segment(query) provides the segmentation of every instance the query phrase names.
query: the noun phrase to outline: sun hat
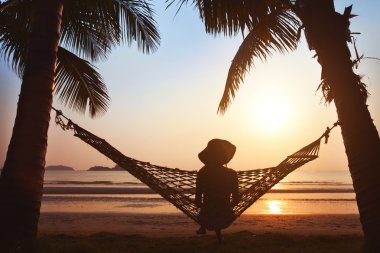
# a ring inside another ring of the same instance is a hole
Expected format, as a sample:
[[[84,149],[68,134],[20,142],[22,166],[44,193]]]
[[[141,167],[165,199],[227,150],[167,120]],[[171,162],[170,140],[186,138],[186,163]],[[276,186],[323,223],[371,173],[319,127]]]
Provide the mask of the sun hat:
[[[233,157],[236,151],[236,146],[229,142],[230,141],[219,139],[213,139],[208,142],[208,143],[207,147],[198,154],[198,157],[202,163],[207,164],[215,164],[220,165],[227,164]]]

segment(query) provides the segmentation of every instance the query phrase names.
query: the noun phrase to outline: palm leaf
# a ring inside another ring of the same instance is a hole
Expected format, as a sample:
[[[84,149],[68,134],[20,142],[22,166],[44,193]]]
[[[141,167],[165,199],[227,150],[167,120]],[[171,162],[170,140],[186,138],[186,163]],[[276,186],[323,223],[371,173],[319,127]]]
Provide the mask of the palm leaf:
[[[2,7],[0,11],[0,57],[4,59],[5,62],[9,63],[13,71],[15,71],[20,77],[22,76],[25,63],[25,58],[28,38],[30,33],[31,1],[25,1],[20,5],[21,1],[14,0],[16,1],[8,1],[1,4]]]
[[[56,82],[55,91],[55,95],[58,95],[61,101],[70,108],[82,113],[86,112],[87,106],[91,117],[94,117],[105,112],[107,110],[110,99],[108,95],[106,87],[100,75],[88,61],[80,58],[74,54],[63,48],[59,47],[58,53]]]
[[[99,74],[86,59],[95,60],[106,57],[114,45],[119,44],[124,41],[131,43],[137,40],[138,47],[144,52],[149,52],[156,49],[160,39],[153,18],[153,12],[148,4],[143,1],[127,0],[63,0],[64,6],[64,11],[62,23],[60,47],[58,52],[56,84],[55,92],[64,104],[77,111],[84,112],[88,109],[92,117],[100,114],[106,110],[110,99],[105,86]],[[33,21],[33,0],[15,0],[0,3],[0,56],[10,63],[13,70],[22,76],[26,58],[27,43]],[[66,50],[65,46],[73,50],[73,53]]]
[[[265,61],[275,50],[282,53],[296,48],[297,44],[297,34],[300,23],[293,11],[293,5],[291,0],[252,0],[248,1],[244,0],[167,0],[168,6],[172,5],[175,1],[181,7],[189,2],[198,7],[202,20],[205,24],[206,32],[214,35],[222,33],[227,36],[233,36],[248,31],[249,33],[238,50],[231,64],[228,74],[223,95],[218,108],[218,113],[224,113],[231,102],[244,79],[246,73],[252,66],[255,58]]]
[[[140,0],[87,0],[75,1],[69,0],[64,0],[65,11],[63,17],[61,33],[61,44],[67,48],[73,48],[73,51],[81,57],[95,61],[106,57],[109,53],[113,46],[120,44],[122,42],[127,42],[129,46],[133,41],[137,42],[138,48],[147,53],[156,50],[160,40],[160,37],[153,18],[153,11],[148,4]]]
[[[160,38],[156,24],[153,18],[153,11],[147,2],[139,0],[63,0],[64,8],[64,13],[62,18],[61,37],[60,43],[63,47],[68,48],[80,57],[93,61],[106,58],[113,46],[126,42],[130,45],[133,41],[137,42],[138,48],[147,53],[156,50],[160,42]],[[30,25],[33,21],[33,0],[11,0],[1,4],[0,21],[0,25],[2,40],[10,42],[3,49],[3,58],[8,61],[13,53],[17,53],[16,48],[12,48],[12,40],[3,36],[11,36],[3,29],[19,29],[12,34],[13,38],[18,37],[17,33],[26,31],[30,32]],[[12,61],[12,65],[15,69],[19,63],[19,54],[14,54],[15,58]],[[27,37],[23,39],[26,41]]]
[[[299,25],[298,20],[294,17],[292,12],[285,10],[278,10],[271,13],[264,18],[252,25],[252,29],[239,48],[231,64],[228,74],[223,95],[219,104],[218,111],[220,113],[224,113],[235,96],[237,91],[244,80],[245,75],[254,64],[254,59],[259,59],[262,61],[266,61],[269,56],[275,51],[282,53],[293,50],[297,47],[297,33]]]
[[[144,1],[132,0],[116,0],[117,4],[116,8],[119,14],[120,19],[120,23],[122,31],[122,40],[128,42],[129,46],[132,41],[136,41],[138,48],[144,52],[149,53],[156,50],[160,42],[160,36],[156,27],[156,23],[153,18],[154,12],[151,7],[148,3]]]
[[[71,48],[74,53],[81,57],[95,61],[101,59],[105,59],[110,52],[113,46],[117,44],[120,38],[120,31],[118,22],[115,18],[114,2],[109,0],[104,1],[98,0],[84,0],[80,1],[64,0],[64,11],[62,19],[61,36],[60,44],[66,48]]]
[[[21,77],[24,69],[25,62],[26,44],[28,36],[23,30],[20,30],[17,24],[13,23],[6,27],[0,27],[0,57],[4,59],[5,62],[9,63],[12,69],[17,75]]]
[[[244,0],[167,0],[168,6],[169,6],[176,2],[180,9],[184,5],[190,3],[198,7],[201,18],[205,25],[206,31],[207,32],[215,35],[221,33],[225,35],[232,36],[236,35],[246,30],[246,29],[251,30],[254,23],[259,21],[264,18],[270,13],[277,11],[280,9],[292,9],[292,0],[252,0],[248,1]]]

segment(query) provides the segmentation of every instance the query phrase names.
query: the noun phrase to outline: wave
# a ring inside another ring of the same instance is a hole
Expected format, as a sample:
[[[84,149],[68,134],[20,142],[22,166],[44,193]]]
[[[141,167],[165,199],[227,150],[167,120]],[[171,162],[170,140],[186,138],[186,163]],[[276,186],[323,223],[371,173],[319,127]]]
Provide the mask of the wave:
[[[49,187],[44,187],[44,194],[155,194],[155,192],[149,188],[145,187],[82,187],[78,186],[72,187],[51,187],[47,186]]]
[[[304,202],[308,201],[309,202],[356,202],[356,199],[354,198],[346,198],[348,199],[342,198],[335,199],[331,198],[326,198],[324,199],[320,198],[316,199],[312,198],[291,198],[281,198],[280,201]],[[265,201],[271,201],[274,199],[261,198],[258,200]]]
[[[351,188],[298,188],[296,189],[273,189],[269,190],[269,193],[354,193],[354,190]]]
[[[44,196],[43,197],[43,201],[68,201],[72,202],[91,201],[110,201],[137,202],[135,203],[144,202],[156,203],[166,202],[165,198],[159,197],[149,197],[145,198],[135,197],[122,197],[118,196],[116,197],[111,195],[105,196],[95,197],[97,196],[83,196],[79,195],[75,196],[70,195],[68,196],[64,195],[56,196],[58,195],[52,196],[46,195]]]
[[[44,195],[42,201],[46,203],[49,202],[57,203],[68,202],[72,203],[76,205],[80,203],[83,204],[83,202],[88,202],[95,203],[93,202],[110,203],[115,206],[115,203],[119,203],[118,208],[153,208],[166,205],[169,203],[165,199],[161,197],[153,198],[126,197],[113,197],[109,195],[107,196],[99,196],[101,197],[93,196],[87,196],[75,195],[77,196],[67,195],[54,196]]]
[[[45,181],[44,184],[47,185],[145,185],[141,182],[131,181],[119,182],[115,182],[107,180],[89,181],[81,181],[73,180],[61,181],[58,180],[54,181]],[[283,185],[328,185],[347,186],[351,186],[352,184],[338,182],[320,181],[291,181],[287,182],[281,182],[278,184]]]
[[[157,194],[151,189],[147,187],[92,187],[88,186],[86,187],[76,186],[72,187],[68,187],[60,186],[62,187],[48,186],[44,186],[44,194]],[[302,189],[271,189],[268,193],[354,193],[353,189],[345,188],[344,189],[336,188],[327,189],[321,188],[316,188],[312,189],[308,188]]]
[[[44,185],[144,185],[143,183],[139,182],[134,182],[130,181],[122,182],[102,181],[46,181],[45,180]]]
[[[281,182],[278,184],[287,185],[351,185],[353,184],[340,182],[330,181],[288,181],[286,182]]]

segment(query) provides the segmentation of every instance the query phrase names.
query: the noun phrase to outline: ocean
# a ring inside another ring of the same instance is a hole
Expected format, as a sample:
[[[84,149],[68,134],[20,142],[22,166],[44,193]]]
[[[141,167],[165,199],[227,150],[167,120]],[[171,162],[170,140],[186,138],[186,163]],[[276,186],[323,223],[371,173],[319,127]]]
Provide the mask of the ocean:
[[[94,213],[98,212],[107,213],[133,213],[156,214],[178,214],[180,211],[128,173],[123,171],[46,171],[45,175],[44,190],[41,212],[51,212]],[[245,214],[342,214],[358,214],[352,183],[348,171],[315,171],[299,170],[292,173],[245,211]]]

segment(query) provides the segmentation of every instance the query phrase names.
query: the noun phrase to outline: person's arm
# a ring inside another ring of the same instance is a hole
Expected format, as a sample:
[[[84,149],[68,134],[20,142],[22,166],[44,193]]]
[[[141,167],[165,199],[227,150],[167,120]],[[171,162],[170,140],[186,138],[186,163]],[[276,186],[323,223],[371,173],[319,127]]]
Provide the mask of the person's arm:
[[[231,202],[232,206],[233,206],[239,202],[240,198],[239,190],[238,181],[237,173],[235,171],[233,174],[233,180],[232,197],[232,204]]]
[[[199,206],[203,205],[202,204],[202,197],[203,191],[201,185],[200,179],[199,176],[199,172],[197,175],[196,181],[195,198],[195,204]]]

